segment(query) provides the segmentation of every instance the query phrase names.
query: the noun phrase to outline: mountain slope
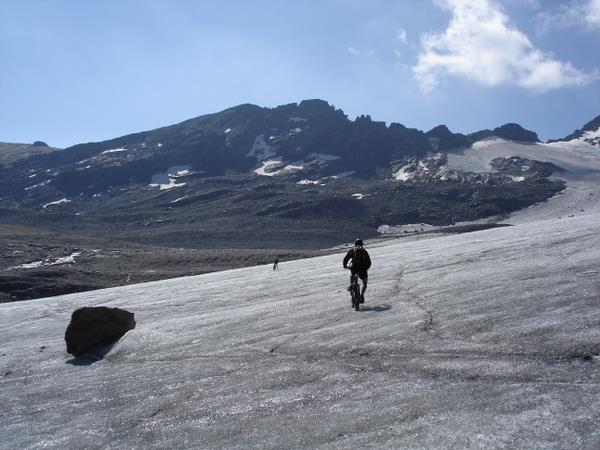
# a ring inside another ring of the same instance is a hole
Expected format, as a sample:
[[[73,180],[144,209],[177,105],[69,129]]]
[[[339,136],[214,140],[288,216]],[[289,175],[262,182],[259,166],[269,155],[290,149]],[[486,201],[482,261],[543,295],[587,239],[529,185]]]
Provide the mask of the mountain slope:
[[[12,166],[16,161],[29,158],[35,156],[55,152],[62,150],[58,148],[50,147],[42,141],[37,141],[32,144],[10,143],[0,142],[0,166]]]
[[[481,171],[490,170],[490,164],[495,158],[510,159],[514,157],[521,157],[552,164],[565,169],[561,172],[554,172],[553,177],[563,180],[566,186],[565,190],[552,197],[542,204],[512,214],[508,221],[512,223],[515,220],[537,221],[543,219],[559,219],[577,216],[590,212],[600,213],[600,204],[598,200],[600,196],[600,152],[589,143],[576,141],[566,142],[557,142],[545,144],[523,144],[497,139],[489,139],[475,144],[472,148],[461,153],[448,155],[448,167],[463,170]]]
[[[0,370],[2,374],[0,445],[7,448],[115,446],[138,447],[183,447],[342,448],[355,447],[432,448],[599,447],[600,438],[595,432],[600,410],[598,277],[596,269],[600,242],[600,216],[590,214],[563,220],[550,220],[469,234],[369,247],[374,262],[364,311],[351,311],[346,288],[348,273],[341,269],[342,254],[281,263],[279,272],[263,266],[0,306],[2,351]],[[101,361],[68,361],[62,337],[73,308],[85,305],[119,306],[134,311],[138,324]]]
[[[465,135],[452,133],[443,125],[425,133],[396,124],[373,122],[369,116],[361,116],[352,122],[339,110],[321,100],[307,100],[271,109],[243,105],[171,126],[97,143],[82,144],[60,151],[16,161],[13,167],[0,170],[1,207],[13,211],[35,211],[38,215],[38,225],[51,228],[64,225],[59,217],[70,216],[68,225],[84,233],[115,235],[115,228],[131,231],[145,243],[169,242],[167,235],[184,236],[184,240],[193,241],[187,229],[172,229],[155,238],[145,239],[148,223],[205,223],[226,211],[225,228],[238,227],[253,235],[253,217],[278,216],[276,228],[281,228],[283,216],[294,218],[313,215],[340,228],[341,211],[354,211],[353,217],[361,217],[355,233],[372,234],[383,220],[429,221],[436,217],[446,224],[456,220],[468,220],[511,211],[541,200],[561,189],[560,185],[548,181],[515,185],[508,177],[461,175],[441,184],[433,178],[417,187],[418,178],[403,186],[389,182],[395,170],[409,159],[418,160],[430,152],[463,149],[472,143]],[[493,195],[484,203],[471,202],[468,198],[480,189],[494,190],[496,195],[508,199],[500,205]],[[440,216],[436,199],[443,197],[448,212]],[[239,191],[261,191],[255,195],[239,196]],[[395,206],[399,203],[410,204],[410,211]],[[274,228],[260,219],[260,228]],[[178,214],[185,205],[185,218]],[[465,206],[476,207],[468,212]]]
[[[582,141],[591,144],[600,146],[600,115],[587,123],[580,129],[577,130],[571,134],[563,138],[552,142]]]

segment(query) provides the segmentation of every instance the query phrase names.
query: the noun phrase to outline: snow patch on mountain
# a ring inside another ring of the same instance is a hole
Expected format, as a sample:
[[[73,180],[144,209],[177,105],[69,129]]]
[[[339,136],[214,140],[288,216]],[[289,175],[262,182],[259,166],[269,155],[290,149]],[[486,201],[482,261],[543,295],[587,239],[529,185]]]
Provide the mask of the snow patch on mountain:
[[[517,156],[536,161],[552,163],[574,174],[583,174],[600,170],[600,153],[597,148],[584,141],[576,140],[564,142],[525,144],[508,141],[499,138],[497,139],[487,139],[474,143],[471,148],[458,153],[447,153],[448,165],[450,169],[474,172],[490,172],[492,168],[490,162],[497,158],[506,158]]]
[[[264,161],[262,162],[261,166],[254,170],[254,174],[255,173],[262,176],[279,176],[286,175],[303,170],[304,166],[299,162],[288,164],[286,164],[280,157],[275,159]]]
[[[485,138],[473,143],[471,148],[476,149],[481,149],[500,144],[507,143],[511,142],[497,136],[492,136]]]
[[[356,172],[354,171],[345,171],[331,176],[327,178],[337,179],[342,178],[346,178],[351,176]]]
[[[80,256],[80,252],[75,252],[71,254],[71,255],[63,257],[57,258],[52,262],[46,264],[50,266],[66,264],[71,264],[75,263],[75,257],[76,257]]]
[[[579,138],[573,139],[569,141],[563,142],[555,142],[550,144],[559,144],[578,147],[584,147],[590,146],[595,147],[595,150],[598,151],[598,147],[600,147],[600,129],[584,132]]]
[[[76,257],[80,256],[81,252],[75,252],[70,255],[62,257],[56,258],[48,258],[43,261],[35,261],[30,263],[26,263],[19,265],[10,267],[5,270],[31,269],[42,267],[54,266],[68,264],[74,264]]]
[[[296,122],[305,122],[309,120],[307,118],[297,117],[291,117],[290,116],[289,121]]]
[[[98,156],[106,154],[124,152],[128,150],[125,148],[114,148],[116,149],[112,149],[106,150],[100,153]]]
[[[319,185],[321,182],[318,180],[314,180],[304,179],[299,181],[295,184],[306,185]]]
[[[44,204],[42,207],[42,208],[46,208],[49,206],[57,205],[70,202],[72,201],[66,198],[62,198],[62,199]]]
[[[21,265],[9,267],[9,268],[5,270],[23,269],[29,269],[42,267],[44,265],[44,261],[33,261],[35,262],[21,264]]]
[[[400,167],[395,173],[391,174],[393,178],[398,181],[408,181],[414,178],[415,176],[414,172],[409,171],[410,167],[409,165],[408,165]]]
[[[426,177],[440,178],[443,182],[451,177],[446,166],[446,154],[438,153],[431,157],[420,159],[413,159],[402,165],[398,169],[392,173],[392,178],[397,181],[405,182]]]
[[[303,159],[288,163],[284,161],[282,157],[279,157],[263,161],[259,168],[254,170],[254,173],[264,176],[279,176],[286,175],[305,170],[308,165],[315,164],[322,164],[339,159],[339,156],[328,154],[317,153],[313,152]]]
[[[176,178],[190,174],[191,166],[182,165],[180,166],[175,166],[169,167],[166,173],[160,173],[152,175],[152,182],[148,185],[151,187],[159,187],[160,190],[165,190],[185,186],[187,183],[178,183]]]
[[[378,227],[377,232],[383,235],[397,235],[403,233],[422,233],[426,231],[432,231],[440,227],[425,223],[420,223],[418,224],[390,225],[384,224]]]
[[[159,187],[160,190],[165,190],[174,188],[178,187],[182,187],[186,185],[186,183],[177,183],[174,179],[168,178],[165,179],[160,176],[163,174],[158,174],[153,176],[153,183],[149,184],[149,186],[154,187]]]
[[[48,184],[53,180],[49,179],[40,183],[24,188],[25,191],[29,190],[44,186]]]
[[[558,219],[562,220],[593,212],[600,213],[600,152],[597,147],[591,145],[587,142],[576,139],[571,141],[560,141],[549,143],[525,144],[500,140],[493,141],[489,140],[463,152],[448,154],[448,166],[453,169],[484,172],[491,170],[491,162],[497,158],[508,158],[517,156],[535,161],[552,163],[562,168],[566,172],[554,172],[551,177],[560,179],[566,182],[566,189],[560,193],[540,204],[511,214],[506,222],[511,224],[515,220],[529,223],[540,220]]]

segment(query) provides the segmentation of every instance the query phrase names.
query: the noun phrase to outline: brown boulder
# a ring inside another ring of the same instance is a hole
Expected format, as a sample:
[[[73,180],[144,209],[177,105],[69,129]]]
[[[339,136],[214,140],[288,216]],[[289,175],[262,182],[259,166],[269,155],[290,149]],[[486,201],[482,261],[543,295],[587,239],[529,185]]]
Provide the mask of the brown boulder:
[[[97,307],[85,307],[77,309],[73,313],[70,322],[65,333],[65,337],[67,348],[67,352],[77,357],[83,355],[99,344],[107,344],[119,339],[128,331],[135,328],[134,314],[128,311],[119,308]]]

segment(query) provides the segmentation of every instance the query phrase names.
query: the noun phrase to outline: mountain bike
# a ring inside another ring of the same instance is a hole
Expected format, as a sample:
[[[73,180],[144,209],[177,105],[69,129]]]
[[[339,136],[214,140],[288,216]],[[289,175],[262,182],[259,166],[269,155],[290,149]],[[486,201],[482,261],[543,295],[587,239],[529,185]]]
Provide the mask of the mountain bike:
[[[358,281],[358,274],[356,273],[351,276],[350,292],[351,296],[352,306],[357,312],[360,306],[360,287]]]

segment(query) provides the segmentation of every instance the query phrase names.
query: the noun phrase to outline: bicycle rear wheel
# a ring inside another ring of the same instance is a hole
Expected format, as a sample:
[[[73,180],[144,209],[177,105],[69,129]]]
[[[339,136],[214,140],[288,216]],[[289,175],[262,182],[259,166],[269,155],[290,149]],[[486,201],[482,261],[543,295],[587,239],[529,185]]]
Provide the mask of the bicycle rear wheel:
[[[360,306],[360,297],[359,286],[357,281],[356,280],[353,284],[352,289],[352,303],[355,310],[356,311],[358,311]]]

